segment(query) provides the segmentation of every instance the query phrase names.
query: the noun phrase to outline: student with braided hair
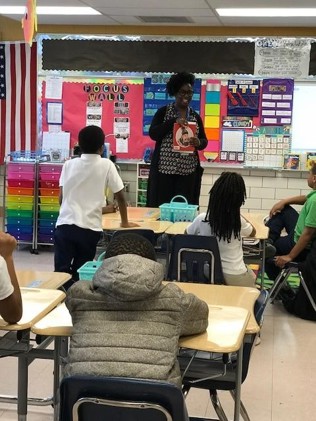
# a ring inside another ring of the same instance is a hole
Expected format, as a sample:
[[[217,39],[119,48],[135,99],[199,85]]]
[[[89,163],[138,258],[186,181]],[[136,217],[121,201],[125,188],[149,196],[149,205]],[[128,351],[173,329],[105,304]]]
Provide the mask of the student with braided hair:
[[[210,191],[208,208],[206,213],[202,213],[196,217],[194,221],[187,227],[186,233],[207,236],[213,235],[217,237],[225,281],[226,284],[236,286],[246,286],[251,287],[255,286],[255,273],[245,265],[243,258],[242,237],[250,237],[254,236],[256,232],[254,227],[240,214],[240,208],[244,204],[246,197],[246,190],[244,180],[240,174],[233,172],[223,172],[214,184]]]

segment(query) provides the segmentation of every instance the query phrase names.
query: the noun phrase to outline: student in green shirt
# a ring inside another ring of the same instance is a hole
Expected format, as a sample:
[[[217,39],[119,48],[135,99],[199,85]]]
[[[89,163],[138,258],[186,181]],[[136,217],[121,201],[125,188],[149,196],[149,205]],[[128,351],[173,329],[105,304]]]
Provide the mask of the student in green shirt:
[[[274,205],[270,211],[269,218],[266,224],[269,228],[269,237],[268,242],[274,245],[276,249],[276,255],[274,259],[267,259],[266,264],[266,272],[269,278],[273,280],[276,278],[281,268],[291,261],[301,261],[305,260],[310,248],[312,242],[316,235],[316,161],[309,172],[307,180],[308,186],[313,189],[308,195],[297,196],[283,199]],[[294,204],[303,206],[300,213],[290,206]],[[281,236],[283,229],[287,231],[287,235]]]

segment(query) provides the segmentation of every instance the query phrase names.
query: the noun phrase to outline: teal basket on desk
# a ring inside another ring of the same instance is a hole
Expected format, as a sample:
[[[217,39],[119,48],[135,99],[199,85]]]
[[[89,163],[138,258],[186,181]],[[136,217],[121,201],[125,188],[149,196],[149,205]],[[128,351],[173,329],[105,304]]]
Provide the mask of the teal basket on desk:
[[[198,205],[189,205],[185,197],[180,195],[176,195],[178,196],[173,197],[170,203],[166,203],[159,206],[160,210],[160,220],[163,221],[177,222],[182,221],[187,221],[189,222],[193,220],[197,214]],[[174,200],[178,198],[183,199],[184,202],[178,202]]]
[[[92,280],[93,277],[98,268],[102,265],[104,258],[105,252],[103,252],[98,258],[97,260],[87,262],[77,270],[77,271],[79,275],[79,280]]]

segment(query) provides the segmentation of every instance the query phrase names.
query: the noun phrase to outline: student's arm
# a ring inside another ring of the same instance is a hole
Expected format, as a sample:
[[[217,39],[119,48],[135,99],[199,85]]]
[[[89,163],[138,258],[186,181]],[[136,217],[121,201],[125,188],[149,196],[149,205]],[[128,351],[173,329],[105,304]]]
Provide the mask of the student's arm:
[[[169,132],[173,130],[173,126],[176,121],[176,118],[173,118],[165,122],[164,121],[163,122],[166,111],[166,107],[160,107],[162,108],[158,109],[152,120],[151,125],[149,129],[149,135],[152,140],[157,141],[161,141]]]
[[[3,267],[1,271],[2,279],[0,279],[1,283],[7,282],[12,284],[13,292],[8,296],[0,301],[0,314],[4,320],[11,324],[16,323],[21,319],[22,315],[22,302],[20,290],[17,279],[14,265],[13,256],[13,252],[16,247],[16,242],[15,238],[10,235],[0,232],[0,253],[4,260],[6,267]]]
[[[209,311],[208,306],[205,302],[200,299],[193,294],[190,293],[186,294],[181,290],[182,296],[182,305],[184,310],[183,314],[182,325],[181,329],[180,336],[186,336],[200,333],[204,332],[207,328],[208,324],[208,315]]]
[[[256,230],[254,226],[242,215],[241,218],[241,235],[245,237],[254,237],[256,234]],[[243,221],[244,219],[244,223]]]
[[[62,203],[63,197],[63,188],[61,185],[59,188],[59,205],[63,204]]]
[[[139,225],[135,223],[131,222],[128,221],[127,213],[127,209],[124,192],[124,188],[122,190],[116,193],[115,194],[115,198],[117,201],[121,218],[121,227],[127,228],[130,227],[138,227]]]
[[[275,260],[275,264],[282,269],[285,265],[287,263],[294,260],[303,250],[307,248],[307,247],[312,241],[315,238],[316,234],[316,228],[312,227],[305,227],[302,233],[297,242],[288,255],[278,256],[276,256]]]
[[[306,200],[306,196],[305,195],[301,195],[299,196],[291,197],[284,199],[281,200],[274,205],[270,211],[269,216],[271,217],[270,218],[274,215],[281,212],[286,205],[291,205],[295,204],[300,205],[304,205],[304,204]]]

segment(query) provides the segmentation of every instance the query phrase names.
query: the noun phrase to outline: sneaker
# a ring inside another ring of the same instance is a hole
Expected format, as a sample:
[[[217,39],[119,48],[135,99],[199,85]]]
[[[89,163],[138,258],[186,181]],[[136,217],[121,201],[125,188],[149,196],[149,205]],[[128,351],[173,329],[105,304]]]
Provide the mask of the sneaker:
[[[268,215],[263,218],[263,222],[265,226],[269,226],[267,224],[270,219],[270,216]]]
[[[265,257],[266,259],[274,257],[276,254],[276,248],[271,242],[267,241],[266,240],[265,247]]]

